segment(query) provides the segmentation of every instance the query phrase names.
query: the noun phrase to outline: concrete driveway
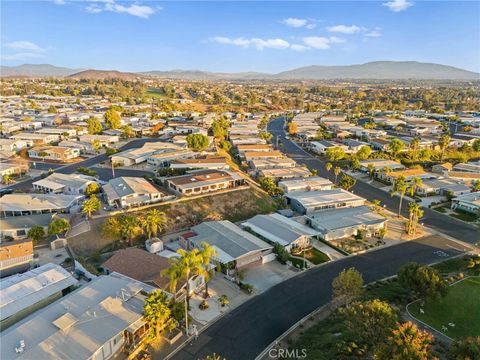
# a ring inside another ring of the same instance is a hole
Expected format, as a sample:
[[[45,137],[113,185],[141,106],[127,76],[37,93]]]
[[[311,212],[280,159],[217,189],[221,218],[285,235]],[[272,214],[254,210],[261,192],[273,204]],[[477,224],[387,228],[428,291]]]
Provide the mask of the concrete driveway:
[[[261,265],[246,270],[245,277],[243,282],[253,285],[256,293],[260,293],[266,290],[283,281],[288,279],[293,276],[296,272],[292,271],[285,265],[280,264],[278,261],[274,260],[274,261]]]

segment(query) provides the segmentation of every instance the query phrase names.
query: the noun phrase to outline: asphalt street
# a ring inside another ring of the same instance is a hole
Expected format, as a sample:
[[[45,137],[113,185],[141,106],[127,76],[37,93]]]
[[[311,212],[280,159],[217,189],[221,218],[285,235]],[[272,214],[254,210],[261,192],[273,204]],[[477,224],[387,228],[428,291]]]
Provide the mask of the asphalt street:
[[[66,174],[70,174],[75,173],[77,168],[82,167],[91,168],[107,160],[109,158],[106,154],[101,154],[73,164],[63,166],[58,164],[51,164],[40,162],[36,162],[36,168],[38,169],[47,171],[51,168],[56,172]],[[147,142],[153,142],[160,141],[160,139],[146,138],[133,140],[119,148],[119,151],[123,151],[129,149],[143,146]],[[18,183],[5,187],[13,190],[22,189],[31,189],[34,181],[38,180],[38,177]],[[115,176],[141,176],[149,172],[142,171],[128,170],[125,171],[120,170],[116,171]],[[97,168],[96,171],[98,172],[100,179],[106,181],[112,179],[111,170]]]
[[[196,360],[215,353],[230,360],[247,360],[254,359],[259,354],[270,344],[298,321],[319,307],[328,303],[332,297],[331,282],[345,268],[354,267],[360,271],[367,283],[396,274],[400,267],[410,261],[422,263],[430,263],[439,261],[461,253],[467,248],[450,240],[436,236],[407,242],[370,252],[365,254],[349,257],[311,269],[277,285],[243,304],[217,321],[199,335],[198,339],[182,348],[173,358],[177,360]]]
[[[480,242],[480,231],[477,227],[427,208],[424,208],[424,215],[420,220],[421,223],[435,230],[460,240],[474,244]],[[310,169],[316,169],[319,176],[328,178],[334,182],[334,176],[333,171],[327,172],[325,166],[325,162],[305,151],[295,143],[287,139],[283,126],[283,118],[278,118],[269,123],[268,130],[273,136],[272,141],[275,145],[277,136],[279,137],[281,146],[280,150],[300,164],[306,165]],[[389,209],[394,212],[398,212],[399,202],[399,197],[392,197],[389,193],[379,189],[372,185],[361,181],[357,181],[356,185],[350,191],[369,200],[377,199]],[[408,202],[405,198],[402,205],[402,214],[408,218]]]

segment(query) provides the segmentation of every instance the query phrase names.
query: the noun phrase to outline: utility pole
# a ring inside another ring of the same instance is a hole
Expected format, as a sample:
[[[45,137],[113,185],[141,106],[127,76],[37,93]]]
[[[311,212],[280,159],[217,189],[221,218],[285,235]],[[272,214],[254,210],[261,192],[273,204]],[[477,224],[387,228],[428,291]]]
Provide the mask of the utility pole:
[[[188,295],[188,283],[187,284],[185,299],[185,323],[186,335],[187,339],[189,335],[188,324],[188,305],[187,301]],[[188,279],[187,281],[188,282]]]
[[[114,164],[112,160],[111,159],[111,164],[112,174],[112,178],[115,178],[114,168]]]

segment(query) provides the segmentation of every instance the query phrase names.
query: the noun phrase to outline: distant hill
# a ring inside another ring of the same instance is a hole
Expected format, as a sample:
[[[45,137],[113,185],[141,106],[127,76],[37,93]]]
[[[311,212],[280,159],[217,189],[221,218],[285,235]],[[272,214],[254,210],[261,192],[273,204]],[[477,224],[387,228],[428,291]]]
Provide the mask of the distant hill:
[[[93,79],[97,80],[110,79],[135,80],[144,76],[140,74],[134,73],[122,72],[114,70],[97,70],[89,69],[91,70],[86,70],[79,72],[66,76],[67,78],[82,79]]]
[[[40,65],[27,64],[13,67],[1,66],[1,77],[40,77],[45,76],[79,78],[100,79],[120,78],[126,80],[132,80],[143,77],[153,77],[169,79],[190,80],[251,80],[255,79],[262,80],[309,80],[357,79],[402,80],[480,80],[480,74],[451,66],[429,63],[424,63],[412,61],[378,61],[357,65],[335,66],[322,66],[316,65],[298,68],[274,74],[251,72],[229,73],[220,73],[196,70],[149,71],[137,73],[116,71],[72,69],[44,64]]]
[[[299,68],[279,73],[273,76],[276,78],[283,79],[400,79],[404,80],[411,79],[420,79],[443,80],[449,79],[456,80],[467,80],[480,79],[480,74],[473,72],[450,66],[430,63],[423,63],[412,61],[403,62],[391,61],[377,61],[359,65],[337,66],[311,66]]]
[[[63,67],[59,67],[48,64],[25,64],[17,66],[0,66],[0,75],[3,77],[62,77],[67,76],[81,71],[84,69],[74,69]]]

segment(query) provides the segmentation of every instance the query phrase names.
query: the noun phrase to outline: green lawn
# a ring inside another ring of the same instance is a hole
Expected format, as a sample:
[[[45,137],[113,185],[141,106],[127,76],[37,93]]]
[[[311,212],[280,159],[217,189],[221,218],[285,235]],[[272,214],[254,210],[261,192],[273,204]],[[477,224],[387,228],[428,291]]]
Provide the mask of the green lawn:
[[[305,259],[316,265],[326,262],[330,261],[329,257],[325,254],[317,249],[312,247],[312,248],[308,250],[305,253]],[[298,257],[302,257],[302,260],[293,258],[289,259],[294,263],[301,264],[303,268],[303,252],[299,252],[301,253],[295,254],[294,255]]]
[[[421,301],[416,302],[408,307],[409,312],[420,320],[426,323],[441,332],[452,338],[458,338],[470,336],[480,336],[480,277],[470,277],[451,286],[447,295],[443,298],[432,300],[427,300],[423,306],[424,314],[420,314]],[[446,326],[448,330],[442,332],[442,326]],[[454,323],[455,327],[448,326],[449,323]]]
[[[476,215],[461,211],[455,211],[455,213],[452,213],[451,216],[452,216],[459,219],[464,221],[471,222],[477,220],[478,217]]]

